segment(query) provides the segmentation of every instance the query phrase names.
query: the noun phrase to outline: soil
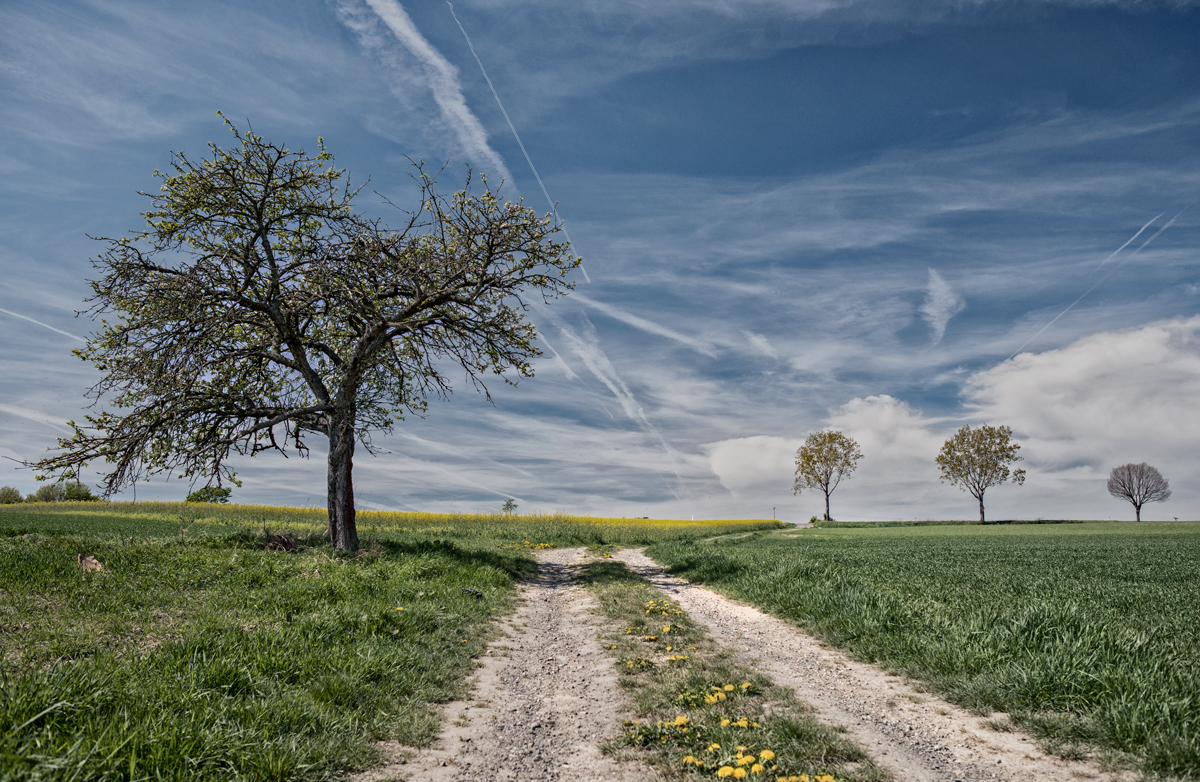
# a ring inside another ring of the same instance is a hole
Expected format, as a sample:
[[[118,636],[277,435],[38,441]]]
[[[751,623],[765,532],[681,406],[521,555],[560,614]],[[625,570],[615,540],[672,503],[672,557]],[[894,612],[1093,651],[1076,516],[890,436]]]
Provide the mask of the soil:
[[[596,640],[602,625],[592,594],[572,583],[572,575],[583,562],[583,548],[537,552],[539,575],[521,586],[522,603],[484,655],[471,685],[472,699],[443,706],[444,730],[435,748],[416,750],[388,742],[380,746],[391,756],[388,765],[356,776],[353,782],[502,780],[618,782],[661,778],[652,768],[633,762],[621,762],[601,754],[599,747],[617,734],[631,714],[613,663]],[[640,550],[625,550],[613,555],[668,595],[715,639],[778,683],[793,689],[823,723],[839,726],[897,779],[937,782],[1017,782],[1035,778],[1049,782],[1131,782],[1136,774],[1103,770],[1090,761],[1066,761],[1041,752],[1032,738],[1017,731],[997,731],[984,722],[1005,720],[1005,714],[981,718],[920,689],[919,685],[826,647],[791,624],[669,575]]]
[[[444,729],[435,748],[417,751],[388,742],[382,745],[393,761],[386,766],[355,777],[356,782],[395,780],[440,782],[486,780],[631,782],[658,778],[651,768],[635,763],[621,763],[600,753],[600,745],[619,734],[625,720],[632,718],[620,689],[614,661],[601,649],[597,636],[602,624],[593,595],[572,583],[572,575],[583,562],[584,549],[562,549],[537,552],[539,576],[521,585],[522,605],[502,626],[501,636],[490,644],[473,679],[471,700],[448,703],[443,709]]]

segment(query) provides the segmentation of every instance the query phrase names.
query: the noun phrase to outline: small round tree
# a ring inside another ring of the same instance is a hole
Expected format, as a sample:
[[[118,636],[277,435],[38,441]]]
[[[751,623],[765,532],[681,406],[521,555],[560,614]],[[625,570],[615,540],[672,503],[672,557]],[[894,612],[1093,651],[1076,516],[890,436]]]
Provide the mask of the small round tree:
[[[936,460],[941,472],[941,480],[952,484],[972,494],[979,502],[980,523],[985,522],[984,493],[988,487],[1001,484],[1010,478],[1010,465],[1024,458],[1016,454],[1020,446],[1011,440],[1012,428],[1005,426],[982,425],[974,429],[965,425],[952,437],[945,442]],[[1011,472],[1012,483],[1024,484],[1026,470],[1018,469]]]
[[[863,455],[856,441],[839,431],[830,430],[811,433],[799,449],[796,456],[796,476],[793,488],[794,494],[799,494],[806,488],[823,490],[825,498],[825,521],[831,520],[830,509],[830,495],[844,477],[848,479]]]
[[[1132,504],[1135,510],[1136,521],[1140,522],[1140,512],[1143,505],[1150,502],[1163,502],[1170,498],[1171,494],[1169,483],[1156,468],[1144,462],[1137,464],[1129,463],[1112,469],[1107,484],[1108,492],[1114,497],[1125,500]]]

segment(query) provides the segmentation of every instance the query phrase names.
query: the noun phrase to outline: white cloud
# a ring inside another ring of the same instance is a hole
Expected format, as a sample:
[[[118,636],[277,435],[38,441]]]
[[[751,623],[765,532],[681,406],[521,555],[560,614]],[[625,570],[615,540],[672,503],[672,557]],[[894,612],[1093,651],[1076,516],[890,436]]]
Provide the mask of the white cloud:
[[[1012,425],[1030,442],[1029,457],[1051,471],[1087,464],[1099,468],[1111,462],[1176,459],[1193,453],[1200,438],[1200,411],[1195,402],[1200,386],[1200,317],[1152,323],[1135,328],[1089,335],[1063,348],[1037,354],[1025,353],[971,378],[965,388],[973,418]]]
[[[934,269],[930,268],[925,300],[920,311],[933,332],[933,345],[940,343],[944,335],[949,320],[965,309],[966,304],[962,297],[954,291]]]
[[[795,452],[801,442],[774,436],[752,436],[721,441],[704,446],[709,456],[709,466],[720,482],[735,498],[739,498],[756,489],[777,489],[781,486],[789,486],[793,480]]]

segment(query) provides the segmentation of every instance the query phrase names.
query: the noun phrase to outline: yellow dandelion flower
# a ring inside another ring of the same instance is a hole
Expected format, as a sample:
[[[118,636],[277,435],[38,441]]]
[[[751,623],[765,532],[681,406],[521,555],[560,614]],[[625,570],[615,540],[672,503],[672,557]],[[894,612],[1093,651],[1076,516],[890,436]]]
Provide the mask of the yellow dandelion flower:
[[[731,684],[726,684],[723,689],[727,692],[731,692],[735,690],[735,687]]]
[[[738,758],[738,765],[745,765],[753,763],[756,761],[756,757],[753,755],[745,755]]]
[[[758,774],[762,773],[766,769],[760,764],[754,764],[751,768],[751,773]]]
[[[685,765],[697,764],[700,762],[694,756],[689,755],[684,757],[682,761]]]
[[[716,695],[717,698],[722,701],[726,700],[726,697],[724,693],[720,692],[719,691]]]
[[[667,646],[666,648],[665,646],[665,651],[673,651],[673,647],[671,646]]]
[[[708,747],[708,751],[712,751],[721,748],[721,745],[717,743],[713,743]]]
[[[750,724],[754,727],[756,728],[760,728],[762,727],[759,723],[755,722],[751,722]]]
[[[734,774],[734,769],[729,766],[723,766],[717,770],[717,776],[720,778],[726,778]]]
[[[681,726],[687,724],[689,720],[687,716],[681,715],[675,718],[674,723],[677,726]]]
[[[727,726],[730,724],[730,720],[727,718],[721,720],[721,726]]]
[[[775,753],[770,750],[763,750],[760,754],[761,759],[765,761],[769,761],[775,759]]]
[[[751,687],[752,686],[751,682],[743,682],[741,686],[742,689],[747,689]]]
[[[405,610],[405,608],[403,607],[396,607],[396,609],[394,610],[401,611]]]
[[[776,782],[789,782],[787,777],[783,776],[778,776]]]
[[[744,746],[739,746],[738,745],[737,750],[740,755],[742,753],[748,748]]]
[[[748,726],[748,722],[746,718],[743,718],[735,723],[738,727],[745,728]]]
[[[705,702],[709,704],[714,704],[718,701],[714,696],[710,695],[705,695]]]
[[[836,782],[834,777],[827,773],[816,776],[814,779],[814,782]]]
[[[735,779],[742,779],[746,777],[747,773],[745,769],[740,767],[733,770],[733,774],[732,774]]]
[[[662,632],[665,633],[669,633],[671,629],[669,625],[664,625],[662,628]]]

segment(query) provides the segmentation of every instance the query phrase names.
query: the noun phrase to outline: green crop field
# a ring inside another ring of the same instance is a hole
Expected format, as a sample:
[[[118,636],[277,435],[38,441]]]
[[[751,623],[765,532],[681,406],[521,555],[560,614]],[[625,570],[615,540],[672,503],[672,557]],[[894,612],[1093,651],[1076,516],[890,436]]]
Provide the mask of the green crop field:
[[[664,540],[647,552],[681,576],[755,604],[864,659],[924,681],[927,686],[980,713],[1004,712],[1061,755],[1079,755],[1089,747],[1149,772],[1200,779],[1200,523],[1083,523],[1062,525],[876,527],[853,529],[849,525],[726,539],[706,544]]]
[[[0,507],[0,780],[329,779],[378,761],[373,741],[389,737],[417,747],[430,743],[439,728],[434,704],[460,696],[474,657],[486,647],[491,619],[511,607],[516,579],[533,571],[529,548],[588,544],[637,544],[780,526],[771,522],[720,522],[367,513],[358,516],[363,549],[357,556],[336,555],[323,540],[324,510],[181,504],[59,503]],[[297,552],[264,550],[262,529],[296,535]],[[104,569],[90,573],[78,565],[79,555],[92,555]]]

